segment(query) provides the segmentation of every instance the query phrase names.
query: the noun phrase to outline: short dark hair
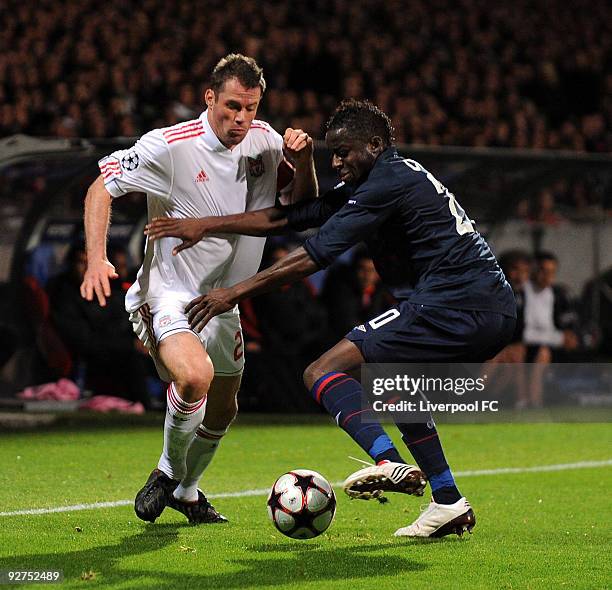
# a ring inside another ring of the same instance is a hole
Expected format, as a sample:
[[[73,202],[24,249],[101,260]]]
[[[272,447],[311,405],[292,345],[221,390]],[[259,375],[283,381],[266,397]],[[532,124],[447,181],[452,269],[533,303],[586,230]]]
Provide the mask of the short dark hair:
[[[391,145],[394,140],[394,128],[390,119],[382,110],[368,100],[346,99],[341,102],[332,115],[326,125],[326,131],[346,129],[349,135],[361,140],[368,141],[375,136],[381,137],[385,146]]]
[[[558,264],[558,259],[552,252],[546,251],[541,251],[536,253],[535,258],[535,263],[539,264],[546,261],[552,261]]]
[[[499,256],[499,265],[505,273],[508,269],[509,270],[519,263],[524,263],[531,264],[532,259],[529,253],[523,250],[519,249],[514,249],[506,251]]]
[[[217,94],[221,91],[226,81],[232,78],[236,78],[245,88],[249,89],[259,86],[263,95],[266,88],[266,84],[263,74],[263,70],[256,62],[253,58],[238,54],[232,53],[222,58],[217,64],[213,70],[210,81],[209,87]]]

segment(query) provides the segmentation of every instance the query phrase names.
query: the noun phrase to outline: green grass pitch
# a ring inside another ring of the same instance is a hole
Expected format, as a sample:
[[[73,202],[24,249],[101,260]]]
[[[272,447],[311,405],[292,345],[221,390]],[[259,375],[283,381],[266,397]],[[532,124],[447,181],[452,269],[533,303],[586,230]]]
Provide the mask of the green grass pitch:
[[[267,518],[264,495],[216,498],[214,505],[231,520],[227,525],[188,526],[183,516],[169,509],[152,525],[139,521],[129,506],[33,515],[0,516],[0,569],[63,570],[66,579],[56,587],[71,588],[240,589],[244,588],[341,589],[573,588],[608,588],[612,585],[611,546],[612,505],[609,493],[612,482],[611,464],[569,470],[511,472],[457,477],[459,488],[473,504],[478,521],[473,535],[433,541],[395,539],[392,532],[414,520],[426,498],[391,495],[389,503],[351,501],[337,488],[338,506],[335,522],[324,535],[309,541],[290,540],[277,533]],[[119,427],[111,423],[104,428],[0,434],[0,512],[132,499],[157,461],[161,442],[161,426]],[[237,423],[225,439],[202,485],[209,495],[268,488],[279,475],[292,468],[311,468],[335,483],[360,466],[346,458],[348,454],[365,458],[345,434],[328,422],[286,425]],[[512,467],[520,468],[612,459],[610,424],[544,424],[444,425],[440,428],[450,464],[458,472]]]

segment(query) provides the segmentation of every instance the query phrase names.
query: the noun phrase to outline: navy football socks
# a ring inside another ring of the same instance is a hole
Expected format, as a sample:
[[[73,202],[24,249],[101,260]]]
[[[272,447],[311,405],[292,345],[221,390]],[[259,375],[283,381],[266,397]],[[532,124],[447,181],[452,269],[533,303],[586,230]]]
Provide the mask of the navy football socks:
[[[432,491],[434,501],[441,504],[451,504],[457,502],[461,497],[443,452],[438,433],[432,418],[426,423],[395,423],[402,434],[402,439],[410,451],[418,465],[428,478]]]
[[[393,443],[377,420],[375,414],[369,406],[365,407],[362,402],[363,390],[359,382],[342,372],[330,372],[316,381],[311,390],[312,395],[334,418],[337,424],[377,463],[386,460],[401,463],[405,463]]]
[[[385,460],[406,463],[376,418],[375,414],[370,407],[365,407],[362,387],[356,380],[341,372],[330,372],[316,381],[311,390],[312,395],[335,419],[337,424],[377,463]],[[456,503],[461,497],[443,452],[435,425],[432,418],[428,423],[397,423],[403,440],[420,468],[426,475],[430,483],[435,502],[442,504]]]

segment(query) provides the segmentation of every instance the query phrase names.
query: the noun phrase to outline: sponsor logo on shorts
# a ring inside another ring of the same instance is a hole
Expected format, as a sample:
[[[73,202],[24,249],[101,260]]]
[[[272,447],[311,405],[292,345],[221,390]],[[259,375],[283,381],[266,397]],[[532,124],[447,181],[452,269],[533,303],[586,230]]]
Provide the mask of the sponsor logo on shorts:
[[[366,328],[364,324],[360,324],[362,325],[359,325],[354,328],[355,330],[359,330],[365,332],[366,332]]]

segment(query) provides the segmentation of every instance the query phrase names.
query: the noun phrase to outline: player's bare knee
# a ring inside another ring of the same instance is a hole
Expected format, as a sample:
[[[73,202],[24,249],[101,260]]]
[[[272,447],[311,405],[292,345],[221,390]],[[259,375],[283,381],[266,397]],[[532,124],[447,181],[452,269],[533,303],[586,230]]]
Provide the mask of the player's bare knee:
[[[198,401],[207,395],[213,376],[212,364],[209,368],[206,363],[203,367],[195,367],[183,372],[183,374],[175,380],[175,384],[182,399],[189,403]]]
[[[174,382],[181,398],[188,403],[193,403],[198,401],[207,395],[208,389],[204,380],[178,380]]]
[[[324,365],[321,361],[321,359],[317,359],[306,368],[303,374],[303,381],[307,389],[311,389],[315,382],[331,370]]]

